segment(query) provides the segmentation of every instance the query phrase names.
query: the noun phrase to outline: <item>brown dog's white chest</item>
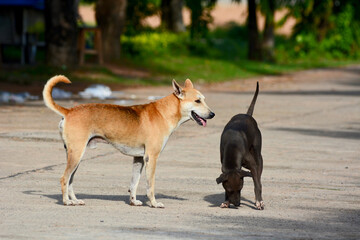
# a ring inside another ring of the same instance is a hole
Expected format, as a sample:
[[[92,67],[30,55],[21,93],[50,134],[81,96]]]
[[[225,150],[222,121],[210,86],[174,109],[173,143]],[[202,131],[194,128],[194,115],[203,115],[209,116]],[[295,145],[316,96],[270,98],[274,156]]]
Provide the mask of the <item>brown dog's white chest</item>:
[[[143,157],[145,154],[145,146],[139,147],[132,147],[125,144],[117,143],[111,143],[112,145],[122,153],[129,156],[139,157]]]

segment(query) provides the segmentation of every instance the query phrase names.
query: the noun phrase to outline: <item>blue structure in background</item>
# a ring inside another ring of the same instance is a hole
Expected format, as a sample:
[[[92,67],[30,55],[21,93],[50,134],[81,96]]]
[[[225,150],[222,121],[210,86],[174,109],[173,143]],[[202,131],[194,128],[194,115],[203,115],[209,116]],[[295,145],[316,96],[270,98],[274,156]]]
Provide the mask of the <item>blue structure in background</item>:
[[[0,0],[0,7],[3,6],[10,6],[27,7],[32,7],[36,9],[43,10],[44,10],[44,0]]]
[[[20,63],[22,64],[35,62],[36,50],[38,46],[45,46],[44,42],[39,41],[38,37],[41,32],[44,32],[44,12],[45,5],[44,0],[0,0],[0,62],[7,59],[2,59],[3,48],[7,46],[17,46],[21,48],[21,56]]]

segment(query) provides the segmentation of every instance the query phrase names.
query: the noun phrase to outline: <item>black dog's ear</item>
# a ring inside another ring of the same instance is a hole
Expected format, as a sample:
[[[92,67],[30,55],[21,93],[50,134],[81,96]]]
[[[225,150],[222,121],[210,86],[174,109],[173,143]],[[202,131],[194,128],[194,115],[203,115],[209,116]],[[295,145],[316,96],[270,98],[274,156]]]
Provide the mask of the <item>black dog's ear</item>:
[[[216,180],[217,184],[221,183],[227,180],[228,178],[228,174],[222,173]]]
[[[243,177],[241,178],[246,177],[252,177],[252,176],[251,172],[242,170],[237,171],[240,173],[240,177]]]

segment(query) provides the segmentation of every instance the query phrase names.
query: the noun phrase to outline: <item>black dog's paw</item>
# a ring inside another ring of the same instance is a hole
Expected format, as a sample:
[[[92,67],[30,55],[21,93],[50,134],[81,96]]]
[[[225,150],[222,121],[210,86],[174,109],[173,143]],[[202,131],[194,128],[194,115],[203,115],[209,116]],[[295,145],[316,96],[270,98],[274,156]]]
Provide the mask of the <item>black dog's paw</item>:
[[[229,208],[230,204],[229,202],[223,202],[220,206],[220,208]]]
[[[255,206],[258,210],[264,210],[265,205],[263,201],[256,201]]]

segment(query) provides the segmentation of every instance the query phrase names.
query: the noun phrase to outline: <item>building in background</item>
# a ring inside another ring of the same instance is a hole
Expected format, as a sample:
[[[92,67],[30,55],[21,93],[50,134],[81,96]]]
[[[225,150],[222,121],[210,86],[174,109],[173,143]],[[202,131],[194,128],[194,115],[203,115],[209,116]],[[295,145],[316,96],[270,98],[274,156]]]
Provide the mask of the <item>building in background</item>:
[[[29,63],[34,63],[37,50],[38,47],[45,47],[44,36],[44,0],[0,0],[0,62],[18,62],[22,64]]]

